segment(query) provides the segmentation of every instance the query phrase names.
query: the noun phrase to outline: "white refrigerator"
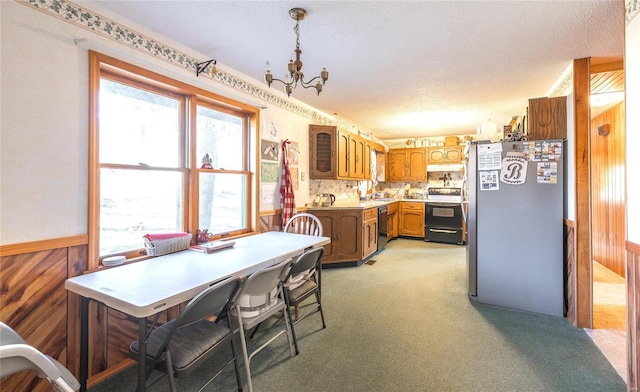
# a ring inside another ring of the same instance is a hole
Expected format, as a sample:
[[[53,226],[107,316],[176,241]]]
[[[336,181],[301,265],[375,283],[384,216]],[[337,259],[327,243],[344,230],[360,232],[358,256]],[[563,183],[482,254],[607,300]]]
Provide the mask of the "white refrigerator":
[[[465,187],[468,202],[467,221],[467,270],[470,299],[476,302],[555,316],[564,316],[564,246],[563,211],[564,206],[563,161],[563,140],[490,143],[474,142],[469,145]]]

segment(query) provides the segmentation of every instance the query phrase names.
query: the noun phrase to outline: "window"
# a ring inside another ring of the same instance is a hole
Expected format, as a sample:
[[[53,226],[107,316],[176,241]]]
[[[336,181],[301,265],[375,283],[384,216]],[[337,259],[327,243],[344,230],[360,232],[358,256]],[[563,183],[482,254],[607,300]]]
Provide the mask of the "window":
[[[216,238],[246,233],[253,230],[256,210],[255,189],[250,150],[252,139],[250,131],[257,115],[256,111],[235,102],[90,51],[91,74],[90,91],[91,108],[89,210],[89,270],[97,267],[99,258],[116,254],[136,257],[145,254],[143,237],[146,233],[187,231],[195,235],[196,229],[208,229]]]
[[[197,157],[208,157],[208,163],[211,169],[219,169],[223,172],[201,171],[199,175],[199,221],[202,226],[208,228],[210,233],[221,235],[241,229],[246,226],[245,200],[247,199],[248,177],[243,171],[243,163],[246,159],[243,154],[239,154],[237,149],[228,147],[244,145],[244,131],[245,127],[243,118],[204,106],[197,106]]]

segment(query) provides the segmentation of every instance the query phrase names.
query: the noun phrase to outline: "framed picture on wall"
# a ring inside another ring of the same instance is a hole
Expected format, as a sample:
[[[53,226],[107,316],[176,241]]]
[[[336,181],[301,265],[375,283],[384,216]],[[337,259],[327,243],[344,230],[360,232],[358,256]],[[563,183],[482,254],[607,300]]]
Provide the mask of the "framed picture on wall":
[[[261,141],[261,159],[263,160],[278,161],[279,153],[278,143],[271,141],[263,139]]]
[[[278,164],[270,162],[261,162],[261,182],[266,183],[278,183]]]
[[[290,165],[297,166],[299,161],[299,156],[300,152],[298,147],[298,143],[296,142],[289,141],[287,145],[287,150],[288,164]]]

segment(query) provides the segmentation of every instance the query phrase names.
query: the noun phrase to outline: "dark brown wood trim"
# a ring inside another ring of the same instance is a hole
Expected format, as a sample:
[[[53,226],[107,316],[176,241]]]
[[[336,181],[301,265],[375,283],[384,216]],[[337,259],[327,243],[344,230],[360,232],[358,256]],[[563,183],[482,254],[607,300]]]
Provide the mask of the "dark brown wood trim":
[[[0,256],[9,256],[34,252],[51,250],[54,249],[70,247],[88,244],[88,235],[80,235],[78,236],[68,237],[53,239],[36,241],[23,243],[4,245],[0,245]]]

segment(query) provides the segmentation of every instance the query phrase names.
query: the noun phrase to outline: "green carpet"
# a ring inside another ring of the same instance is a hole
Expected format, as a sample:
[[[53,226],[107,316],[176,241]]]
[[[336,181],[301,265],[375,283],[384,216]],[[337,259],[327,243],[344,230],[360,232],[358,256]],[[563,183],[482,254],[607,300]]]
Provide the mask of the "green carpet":
[[[466,291],[465,247],[428,243],[422,241],[398,239],[389,243],[386,249],[374,258],[376,262],[355,268],[323,269],[323,299],[327,328],[322,330],[319,315],[310,316],[296,327],[301,354],[290,359],[285,337],[281,337],[251,362],[253,385],[256,392],[283,391],[492,391],[577,391],[625,391],[627,386],[583,330],[573,327],[566,319],[476,304],[469,301]],[[90,392],[135,391],[136,375],[134,366],[93,388]],[[212,370],[204,366],[186,378],[177,380],[178,391],[196,391],[207,379]],[[232,367],[205,390],[212,391],[233,391],[236,387]],[[149,391],[168,391],[166,378],[152,387]],[[256,337],[257,342],[270,331],[264,327]]]

